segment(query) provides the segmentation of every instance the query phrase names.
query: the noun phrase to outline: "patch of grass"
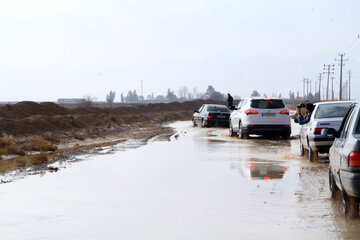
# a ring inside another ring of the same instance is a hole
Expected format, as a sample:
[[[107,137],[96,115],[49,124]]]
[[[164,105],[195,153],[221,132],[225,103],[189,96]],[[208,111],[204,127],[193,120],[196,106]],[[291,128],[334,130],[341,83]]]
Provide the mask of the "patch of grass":
[[[28,143],[24,143],[22,146],[22,149],[28,151],[53,151],[57,150],[57,147],[50,142],[40,137],[34,137],[30,138]]]
[[[80,140],[84,140],[85,139],[81,136],[80,135],[76,130],[73,129],[69,132],[70,136],[71,136],[76,139]]]
[[[34,165],[46,163],[48,160],[48,158],[46,154],[42,152],[41,152],[38,154],[32,155],[29,157],[32,165],[33,163]]]

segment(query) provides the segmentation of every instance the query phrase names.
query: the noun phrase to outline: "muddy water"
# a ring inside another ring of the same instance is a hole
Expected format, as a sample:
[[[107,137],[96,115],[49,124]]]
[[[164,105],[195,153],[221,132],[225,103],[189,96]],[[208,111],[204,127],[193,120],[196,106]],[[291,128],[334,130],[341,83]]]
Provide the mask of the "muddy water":
[[[359,239],[360,222],[356,219],[345,219],[341,213],[340,201],[334,201],[329,198],[326,163],[311,164],[298,155],[298,140],[287,141],[256,138],[247,140],[226,137],[226,129],[213,129],[191,128],[189,121],[173,125],[179,130],[170,142],[160,142],[154,141],[145,146],[93,156],[84,156],[84,160],[63,168],[56,172],[31,176],[0,186],[0,239],[181,239],[343,239]]]

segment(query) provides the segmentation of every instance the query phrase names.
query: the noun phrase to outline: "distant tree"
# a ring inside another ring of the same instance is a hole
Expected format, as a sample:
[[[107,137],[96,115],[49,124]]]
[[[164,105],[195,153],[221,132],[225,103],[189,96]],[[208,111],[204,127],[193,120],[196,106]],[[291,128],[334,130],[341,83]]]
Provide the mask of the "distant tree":
[[[125,101],[124,93],[122,92],[120,96],[121,100],[121,103],[124,103]]]
[[[189,92],[187,87],[185,85],[184,87],[180,87],[178,90],[178,95],[181,100],[186,100],[188,93]]]
[[[281,98],[282,98],[282,94],[280,93],[278,97]]]
[[[161,95],[157,95],[155,98],[156,102],[165,102],[165,96]]]
[[[211,95],[214,91],[215,93],[215,90],[213,86],[211,85],[209,85],[206,91],[205,96],[206,98],[210,98]]]
[[[291,91],[289,93],[289,98],[290,100],[294,100],[295,98],[295,93]]]
[[[114,92],[116,91],[110,91],[107,95],[106,97],[106,101],[111,104],[114,102],[116,93]]]
[[[170,87],[167,92],[166,99],[166,101],[171,102],[177,101],[178,99],[176,95],[170,90]]]
[[[264,94],[264,98],[267,98],[267,94]]]
[[[193,99],[198,99],[200,97],[199,94],[199,93],[196,87],[194,87],[192,93]]]
[[[225,100],[225,96],[221,93],[217,91],[214,91],[210,94],[209,99],[211,99],[217,101],[223,101]]]
[[[260,94],[257,90],[253,90],[253,92],[251,94],[252,97],[256,97],[260,96]]]

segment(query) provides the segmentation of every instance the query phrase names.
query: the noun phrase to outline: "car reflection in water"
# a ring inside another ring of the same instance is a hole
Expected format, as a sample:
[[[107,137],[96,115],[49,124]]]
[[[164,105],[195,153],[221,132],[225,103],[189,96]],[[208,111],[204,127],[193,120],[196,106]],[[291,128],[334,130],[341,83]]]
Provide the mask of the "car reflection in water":
[[[286,161],[277,161],[267,160],[254,158],[250,158],[246,160],[245,164],[243,163],[232,163],[231,166],[232,169],[237,169],[242,176],[245,177],[259,180],[259,179],[263,180],[282,179],[285,173],[288,169],[288,166],[285,165]]]

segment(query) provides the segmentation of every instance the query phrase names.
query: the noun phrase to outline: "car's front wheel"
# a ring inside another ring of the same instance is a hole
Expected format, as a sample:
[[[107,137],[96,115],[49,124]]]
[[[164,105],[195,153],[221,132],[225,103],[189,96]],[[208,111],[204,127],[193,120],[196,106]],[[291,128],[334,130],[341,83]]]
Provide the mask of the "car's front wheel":
[[[331,198],[334,198],[336,194],[337,191],[339,190],[337,186],[333,175],[330,168],[329,169],[329,186],[330,194]]]
[[[195,119],[193,117],[192,123],[193,121],[193,125],[194,127],[197,126]]]

